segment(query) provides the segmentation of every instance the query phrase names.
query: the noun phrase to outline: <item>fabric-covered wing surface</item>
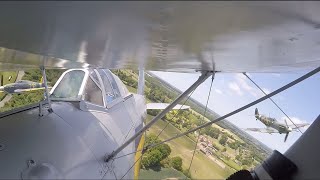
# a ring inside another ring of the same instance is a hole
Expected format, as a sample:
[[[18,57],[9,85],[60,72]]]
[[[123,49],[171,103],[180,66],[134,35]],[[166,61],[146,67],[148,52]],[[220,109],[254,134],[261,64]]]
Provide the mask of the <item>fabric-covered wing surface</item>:
[[[44,65],[49,68],[71,68],[92,66],[110,68],[127,68],[136,69],[142,67],[148,70],[156,70],[190,72],[197,70],[212,70],[215,62],[215,71],[232,72],[275,72],[292,71],[297,69],[310,69],[320,65],[319,55],[320,45],[320,2],[175,2],[42,2],[0,2],[0,61],[2,69],[27,68],[32,68]],[[49,57],[38,56],[44,55]]]

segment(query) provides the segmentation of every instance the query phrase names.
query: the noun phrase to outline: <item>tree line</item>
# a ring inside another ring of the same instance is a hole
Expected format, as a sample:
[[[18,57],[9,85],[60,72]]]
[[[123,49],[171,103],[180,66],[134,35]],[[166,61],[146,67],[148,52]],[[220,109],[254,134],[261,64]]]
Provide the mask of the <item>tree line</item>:
[[[165,143],[164,143],[157,146],[151,148],[143,152],[141,163],[143,169],[151,169],[158,170],[162,167],[167,168],[173,168],[184,173],[185,175],[190,176],[187,172],[188,171],[183,171],[182,164],[182,158],[179,156],[169,157],[170,153],[171,153],[171,149],[169,145]],[[156,144],[162,141],[154,134],[149,134],[146,138],[145,147],[149,145]]]

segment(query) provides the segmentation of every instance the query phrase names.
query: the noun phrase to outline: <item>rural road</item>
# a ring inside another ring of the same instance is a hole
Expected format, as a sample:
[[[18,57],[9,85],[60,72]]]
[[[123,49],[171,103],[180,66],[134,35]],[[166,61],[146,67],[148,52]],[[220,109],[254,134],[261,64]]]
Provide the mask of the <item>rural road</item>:
[[[7,94],[4,99],[0,102],[0,108],[2,108],[5,104],[7,102],[12,98],[12,94]],[[18,73],[17,77],[15,81],[16,82],[20,80],[21,80],[25,73],[23,72],[25,71],[18,71]]]

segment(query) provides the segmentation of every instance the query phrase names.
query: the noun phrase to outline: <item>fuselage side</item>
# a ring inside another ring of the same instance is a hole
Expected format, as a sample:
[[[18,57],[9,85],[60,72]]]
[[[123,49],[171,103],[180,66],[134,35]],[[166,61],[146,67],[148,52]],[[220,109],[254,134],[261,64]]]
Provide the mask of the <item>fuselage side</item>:
[[[133,179],[134,175],[134,158],[135,154],[131,154],[106,163],[104,158],[121,145],[134,134],[143,127],[143,123],[146,108],[145,101],[143,96],[129,93],[126,88],[109,70],[89,69],[67,70],[59,79],[51,91],[52,99],[52,113],[47,111],[48,103],[41,109],[37,106],[15,110],[0,115],[0,143],[2,148],[0,151],[0,167],[1,171],[0,175],[0,179],[27,179],[34,177],[41,179],[116,179],[122,178],[127,179]],[[118,156],[128,154],[135,151],[139,143],[139,140],[128,145]],[[64,88],[65,85],[72,86]],[[43,112],[41,117],[39,111]]]

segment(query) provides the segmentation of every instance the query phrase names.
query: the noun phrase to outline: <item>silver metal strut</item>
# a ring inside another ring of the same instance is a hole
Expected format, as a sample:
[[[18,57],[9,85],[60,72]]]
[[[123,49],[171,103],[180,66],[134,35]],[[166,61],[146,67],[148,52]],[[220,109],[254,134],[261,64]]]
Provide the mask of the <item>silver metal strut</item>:
[[[139,73],[138,86],[137,94],[143,95],[144,93],[144,88],[145,84],[144,84],[145,82],[144,71],[143,69],[139,69]]]
[[[165,114],[169,112],[171,110],[183,99],[194,90],[201,84],[209,77],[215,72],[208,72],[208,71],[203,73],[202,74],[194,84],[193,84],[184,92],[178,97],[169,105],[155,117],[147,124],[140,130],[118,148],[111,153],[110,155],[106,156],[105,161],[107,162],[117,155],[120,152],[128,145],[132,142],[139,136],[143,133],[149,128],[156,122],[160,119],[165,116]]]
[[[47,83],[46,72],[44,66],[41,66],[40,69],[42,72],[43,79],[43,83],[45,87],[45,100],[47,100],[49,108],[48,110],[49,112],[53,112],[51,105],[51,100],[50,102],[48,87]]]

